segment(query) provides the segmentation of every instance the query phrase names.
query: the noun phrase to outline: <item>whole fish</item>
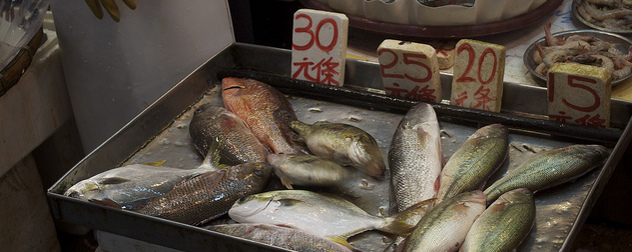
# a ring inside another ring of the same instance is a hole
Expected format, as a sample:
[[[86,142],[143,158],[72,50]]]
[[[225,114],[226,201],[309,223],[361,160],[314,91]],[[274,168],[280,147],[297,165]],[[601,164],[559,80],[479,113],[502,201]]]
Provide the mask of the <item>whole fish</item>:
[[[210,104],[204,104],[195,110],[193,117],[190,123],[189,131],[195,147],[201,155],[206,156],[212,142],[219,141],[219,150],[223,164],[232,165],[254,162],[265,162],[268,151],[266,147],[256,138],[244,121],[233,113],[222,107]]]
[[[462,192],[470,191],[478,189],[482,189],[487,179],[499,168],[507,157],[508,145],[508,131],[506,127],[500,124],[492,124],[479,129],[467,139],[459,149],[452,155],[443,168],[439,178],[440,184],[437,196],[439,201],[449,198]]]
[[[117,203],[122,206],[126,206],[135,201],[160,196],[170,191],[174,186],[182,181],[195,175],[210,171],[217,170],[212,167],[203,167],[192,169],[183,169],[142,164],[133,164],[112,169],[105,171],[83,180],[75,184],[64,192],[65,196],[88,200],[100,200],[109,199]]]
[[[222,95],[224,106],[229,110],[245,121],[259,141],[272,149],[274,153],[298,154],[303,152],[298,150],[292,140],[292,136],[293,132],[287,124],[277,118],[273,115],[274,111],[281,110],[290,115],[295,119],[296,117],[290,102],[282,93],[267,84],[251,79],[247,79],[231,77],[222,78]]]
[[[426,103],[420,103],[410,109],[400,122],[394,134],[388,154],[388,160],[391,171],[391,185],[398,211],[401,211],[421,201],[435,197],[438,187],[438,178],[442,168],[443,160],[443,155],[441,149],[440,129],[436,114],[431,105]]]
[[[259,242],[262,243],[279,247],[296,251],[315,252],[319,251],[326,252],[351,252],[353,250],[346,246],[321,236],[319,236],[297,229],[268,224],[254,223],[247,223],[243,224],[228,224],[209,226],[207,229],[218,232]]]
[[[225,214],[231,207],[235,201],[242,197],[252,194],[261,192],[270,179],[273,169],[268,163],[247,163],[212,172],[207,172],[193,177],[177,185],[169,192],[161,196],[152,199],[142,208],[136,210],[136,212],[193,225],[199,225]]]
[[[393,216],[387,217],[380,217],[371,215],[350,202],[336,196],[301,190],[283,190],[262,193],[245,197],[237,201],[229,211],[229,216],[234,220],[241,223],[263,223],[286,226],[299,229],[317,235],[340,240],[345,240],[349,237],[364,231],[376,229],[389,233],[404,235],[408,233],[414,226],[406,224],[406,219],[426,210],[432,200],[423,202]]]
[[[519,188],[503,194],[483,212],[471,227],[459,251],[467,252],[508,251],[514,251],[529,233],[535,221],[536,208],[532,193],[527,188]]]
[[[384,176],[385,166],[382,153],[375,139],[365,131],[352,125],[341,123],[334,123],[323,121],[317,122],[311,125],[296,120],[290,121],[290,127],[299,134],[304,141],[308,148],[313,154],[331,159],[340,164],[355,167],[365,172],[373,177],[380,178]]]
[[[403,246],[401,251],[457,251],[463,242],[470,228],[478,216],[484,211],[486,204],[485,198],[481,190],[461,193],[453,197],[447,199],[439,203],[429,210],[421,219],[415,228],[400,246]]]
[[[604,146],[598,145],[573,145],[539,153],[526,161],[503,177],[497,180],[484,191],[488,201],[492,202],[504,193],[515,189],[524,187],[535,193],[540,190],[555,186],[575,179],[585,174],[595,168],[602,166],[609,155],[609,151]]]
[[[281,181],[287,188],[292,189],[292,185],[305,186],[322,186],[339,185],[355,174],[350,170],[330,160],[322,158],[317,156],[305,154],[269,154],[267,160],[274,168],[274,172]]]

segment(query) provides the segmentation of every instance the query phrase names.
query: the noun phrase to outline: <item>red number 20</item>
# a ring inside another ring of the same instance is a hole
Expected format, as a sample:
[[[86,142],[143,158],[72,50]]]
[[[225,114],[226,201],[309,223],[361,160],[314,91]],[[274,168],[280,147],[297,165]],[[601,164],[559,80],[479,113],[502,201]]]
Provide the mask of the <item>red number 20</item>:
[[[483,52],[478,59],[478,69],[477,76],[480,83],[484,85],[490,83],[495,75],[497,67],[498,61],[496,54],[492,48],[486,48]],[[476,57],[475,52],[472,46],[468,43],[463,43],[457,50],[457,55],[465,50],[468,54],[468,63],[464,71],[460,77],[456,79],[456,82],[473,82],[477,81],[474,78],[467,76],[471,70],[475,62]],[[491,54],[493,57],[493,64],[492,71],[490,76],[488,80],[483,80],[481,75],[482,67],[483,62],[487,54]]]

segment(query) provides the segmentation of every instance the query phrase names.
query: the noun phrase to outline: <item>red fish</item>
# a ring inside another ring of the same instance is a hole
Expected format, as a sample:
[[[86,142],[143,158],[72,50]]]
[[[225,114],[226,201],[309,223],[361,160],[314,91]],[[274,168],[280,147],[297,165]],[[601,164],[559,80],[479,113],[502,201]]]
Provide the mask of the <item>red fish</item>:
[[[281,110],[288,112],[291,120],[296,120],[296,116],[289,100],[280,92],[267,84],[252,79],[248,79],[231,77],[227,77],[222,80],[222,95],[225,109],[226,108],[245,121],[259,141],[266,145],[276,153],[296,154],[303,153],[296,148],[294,143],[291,138],[293,132],[289,126],[278,118],[274,116],[274,111]]]

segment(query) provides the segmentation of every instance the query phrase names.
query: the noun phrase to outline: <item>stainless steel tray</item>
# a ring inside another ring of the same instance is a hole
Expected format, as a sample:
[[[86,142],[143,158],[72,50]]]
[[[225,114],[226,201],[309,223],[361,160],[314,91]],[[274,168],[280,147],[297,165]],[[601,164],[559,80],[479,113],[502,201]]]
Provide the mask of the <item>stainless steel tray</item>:
[[[416,102],[383,96],[378,64],[347,59],[345,88],[338,88],[289,79],[290,51],[287,50],[235,43],[210,59],[81,161],[47,191],[54,218],[63,223],[86,227],[185,251],[199,251],[211,248],[217,251],[269,251],[282,249],[210,231],[205,229],[122,210],[113,209],[62,195],[64,190],[78,181],[123,164],[166,160],[164,167],[187,168],[198,166],[201,159],[192,146],[187,127],[195,106],[208,102],[221,104],[219,85],[220,77],[230,75],[260,79],[288,94],[299,119],[309,123],[320,120],[349,123],[362,128],[374,136],[386,155],[392,135],[404,112]],[[537,215],[535,227],[520,247],[519,251],[536,251],[570,250],[573,240],[631,140],[630,131],[631,103],[613,99],[612,106],[612,129],[599,129],[555,123],[546,119],[546,89],[505,83],[502,113],[493,113],[457,108],[443,104],[434,104],[443,130],[442,147],[447,159],[477,128],[490,123],[500,122],[511,128],[509,161],[497,174],[513,169],[524,159],[539,151],[563,146],[574,143],[602,143],[613,150],[604,167],[596,170],[573,182],[536,194]],[[388,204],[388,178],[382,182],[370,182],[366,189],[358,189],[361,181],[349,183],[348,191],[366,196],[354,202],[372,214],[385,214]],[[369,251],[382,251],[391,243],[392,237],[376,231],[369,231],[349,239],[351,243],[361,249]],[[445,101],[449,100],[450,75],[441,75]]]

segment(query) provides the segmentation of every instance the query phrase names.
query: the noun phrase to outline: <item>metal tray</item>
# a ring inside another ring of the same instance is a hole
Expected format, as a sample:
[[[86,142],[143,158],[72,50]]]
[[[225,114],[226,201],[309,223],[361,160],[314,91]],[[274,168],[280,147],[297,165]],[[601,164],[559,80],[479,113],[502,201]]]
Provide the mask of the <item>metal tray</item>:
[[[123,164],[166,160],[164,166],[179,168],[195,167],[202,161],[191,144],[187,127],[195,107],[206,102],[221,103],[219,85],[220,77],[229,75],[255,78],[269,83],[288,95],[300,120],[311,123],[320,120],[349,123],[362,128],[374,136],[386,155],[392,134],[404,113],[417,102],[409,100],[388,97],[383,94],[378,64],[347,59],[345,87],[339,88],[289,79],[290,51],[281,49],[234,43],[210,59],[81,161],[47,191],[54,218],[62,223],[99,230],[180,250],[193,251],[213,249],[217,251],[286,251],[279,248],[214,232],[201,228],[123,210],[119,210],[61,195],[67,188],[78,181]],[[601,143],[612,149],[612,153],[604,166],[570,183],[538,193],[536,197],[537,216],[534,228],[518,251],[536,251],[570,250],[573,240],[631,140],[629,122],[632,111],[630,103],[618,100],[612,100],[612,129],[599,129],[557,123],[546,119],[546,89],[505,83],[502,113],[494,113],[458,108],[443,104],[433,104],[444,132],[442,140],[444,154],[447,158],[478,128],[490,123],[502,123],[511,128],[509,162],[496,173],[501,174],[512,169],[524,159],[536,152],[575,143]],[[362,182],[349,183],[350,193],[359,192],[367,196],[354,202],[374,215],[385,214],[388,204],[388,178],[381,182],[365,183],[365,189],[354,191]],[[373,230],[351,237],[350,242],[361,250],[382,251],[390,245],[393,237]],[[451,75],[441,75],[445,102],[449,100]]]

